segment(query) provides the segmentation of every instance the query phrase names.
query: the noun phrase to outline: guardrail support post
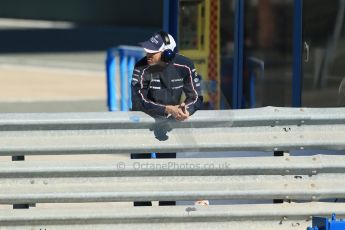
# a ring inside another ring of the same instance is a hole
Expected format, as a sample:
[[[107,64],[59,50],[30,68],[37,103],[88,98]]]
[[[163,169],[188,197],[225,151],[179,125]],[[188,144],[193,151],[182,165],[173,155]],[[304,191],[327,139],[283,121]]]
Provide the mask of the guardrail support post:
[[[27,209],[29,208],[29,204],[13,204],[13,209]],[[25,160],[25,156],[12,156],[12,161],[23,161]]]
[[[284,156],[284,151],[274,151],[274,154],[272,154],[276,157],[277,156]],[[274,198],[273,203],[282,203],[285,201],[282,199],[275,199]]]

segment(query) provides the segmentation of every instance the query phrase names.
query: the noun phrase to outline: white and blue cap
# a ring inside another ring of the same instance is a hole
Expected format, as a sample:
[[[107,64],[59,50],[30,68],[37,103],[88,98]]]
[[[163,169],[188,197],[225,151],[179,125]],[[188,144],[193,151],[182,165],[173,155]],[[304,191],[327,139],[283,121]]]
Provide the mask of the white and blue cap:
[[[146,53],[155,53],[163,51],[169,49],[174,50],[176,46],[176,43],[173,37],[169,34],[168,35],[170,42],[169,44],[165,44],[164,41],[164,40],[160,32],[157,32],[153,34],[153,35],[150,39],[144,42],[139,43],[144,49]]]

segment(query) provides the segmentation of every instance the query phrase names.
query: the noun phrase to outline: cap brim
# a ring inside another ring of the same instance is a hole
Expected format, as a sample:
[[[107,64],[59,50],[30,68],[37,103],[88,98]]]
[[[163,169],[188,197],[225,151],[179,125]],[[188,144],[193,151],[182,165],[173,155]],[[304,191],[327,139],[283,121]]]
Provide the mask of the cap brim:
[[[161,51],[157,50],[159,51],[155,50],[152,50],[144,48],[143,48],[146,53],[157,53]]]
[[[138,44],[143,48],[144,48],[145,52],[150,53],[156,53],[162,51],[164,47],[164,46],[165,45],[161,46],[158,50],[156,46],[155,48],[150,41],[144,41],[146,42],[142,42]]]

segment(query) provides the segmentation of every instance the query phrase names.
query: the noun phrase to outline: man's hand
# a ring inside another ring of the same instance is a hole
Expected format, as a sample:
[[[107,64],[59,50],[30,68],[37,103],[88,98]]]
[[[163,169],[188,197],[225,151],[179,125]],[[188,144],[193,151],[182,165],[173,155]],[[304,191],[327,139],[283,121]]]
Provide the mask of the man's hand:
[[[172,115],[176,120],[181,121],[186,120],[189,116],[189,112],[187,111],[187,107],[184,102],[180,105],[174,105],[176,106],[171,105],[167,105],[165,108],[165,112],[168,114]]]
[[[177,105],[175,106],[171,105],[167,105],[165,108],[165,113],[171,115],[175,118],[178,119],[180,115],[179,114],[179,106]]]
[[[182,121],[187,119],[190,115],[187,109],[188,107],[184,104],[186,103],[182,103],[178,108],[179,108],[179,115],[180,119],[177,119],[181,121]]]

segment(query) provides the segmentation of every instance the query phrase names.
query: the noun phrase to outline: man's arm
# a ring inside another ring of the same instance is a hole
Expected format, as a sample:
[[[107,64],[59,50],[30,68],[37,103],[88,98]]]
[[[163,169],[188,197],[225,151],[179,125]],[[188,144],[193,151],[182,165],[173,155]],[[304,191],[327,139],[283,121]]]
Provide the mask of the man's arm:
[[[201,77],[197,72],[195,68],[193,63],[192,62],[187,65],[186,66],[186,76],[184,79],[184,85],[183,89],[186,96],[186,98],[184,102],[185,104],[186,109],[189,113],[189,115],[191,115],[196,111],[202,108],[203,98],[201,90]]]

